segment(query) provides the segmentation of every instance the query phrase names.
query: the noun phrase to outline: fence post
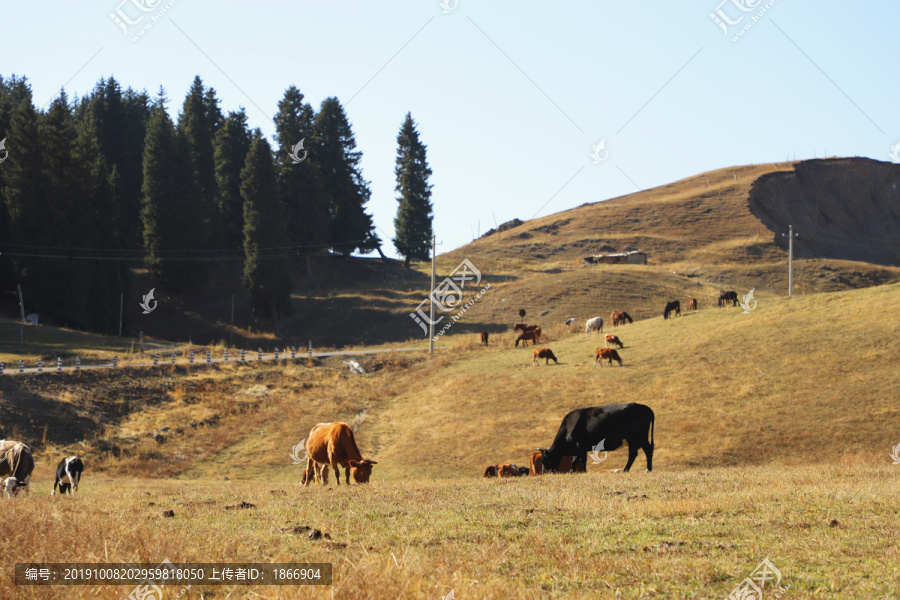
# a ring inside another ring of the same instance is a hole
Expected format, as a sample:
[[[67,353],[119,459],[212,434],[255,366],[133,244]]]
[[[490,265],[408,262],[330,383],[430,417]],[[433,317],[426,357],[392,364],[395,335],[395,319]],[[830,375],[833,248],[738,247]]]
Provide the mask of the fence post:
[[[5,366],[5,364],[1,362],[0,362],[0,377],[1,375],[2,377]]]
[[[75,362],[75,370],[76,372],[80,372],[81,364],[81,359],[80,357],[76,357]]]
[[[224,351],[224,362],[226,362],[226,364],[229,360],[229,355],[227,347]]]
[[[293,346],[290,347],[291,353],[291,359],[294,360],[296,359],[296,348]]]
[[[309,340],[308,345],[307,366],[312,366],[312,358],[313,348],[311,340]]]
[[[158,367],[159,360],[160,356],[159,353],[155,353],[154,356],[153,363],[153,367],[156,368]]]
[[[113,358],[113,368],[116,369],[118,368],[118,358],[119,357],[115,356]]]
[[[44,363],[42,359],[39,359],[37,365],[38,363],[38,374],[42,374],[43,371]]]
[[[208,348],[206,352],[207,365],[211,365],[212,363],[211,356],[211,352]]]
[[[193,366],[194,362],[194,359],[195,353],[193,349],[190,351],[189,360],[189,365],[192,366]]]
[[[276,347],[274,350],[274,359],[276,364],[279,358],[279,349]]]
[[[171,363],[173,367],[176,363],[176,352],[175,354],[174,350],[171,356]]]
[[[258,362],[261,362],[262,360],[262,348],[259,348],[258,351]]]
[[[62,362],[63,362],[61,357],[57,357],[57,373],[61,373],[62,371]]]
[[[24,372],[24,361],[20,359],[19,362],[19,374],[23,374]]]
[[[241,351],[240,360],[242,363],[245,362],[245,349],[242,348]]]

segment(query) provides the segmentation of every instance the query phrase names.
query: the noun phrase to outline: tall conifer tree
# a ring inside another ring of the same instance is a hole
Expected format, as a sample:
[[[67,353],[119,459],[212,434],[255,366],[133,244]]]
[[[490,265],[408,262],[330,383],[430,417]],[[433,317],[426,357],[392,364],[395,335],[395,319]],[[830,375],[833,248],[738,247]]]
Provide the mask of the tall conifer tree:
[[[431,201],[431,186],[428,181],[432,173],[428,165],[426,154],[426,147],[420,140],[418,131],[410,113],[408,111],[397,138],[398,145],[395,172],[399,207],[394,221],[395,231],[394,245],[398,252],[405,257],[405,266],[409,267],[410,260],[429,260],[432,235],[433,208]]]
[[[316,148],[311,157],[322,172],[329,215],[329,242],[335,252],[348,255],[357,249],[365,253],[380,247],[380,240],[375,233],[371,215],[364,211],[371,194],[367,181],[363,178],[360,166],[362,153],[356,150],[355,138],[344,110],[337,98],[331,96],[323,101],[315,120]]]
[[[288,261],[284,256],[286,241],[284,211],[277,193],[277,182],[271,149],[268,143],[256,130],[241,176],[241,194],[244,201],[244,252],[245,256],[244,285],[248,292],[250,306],[255,319],[271,318],[274,332],[278,335],[278,316],[290,313],[290,297],[291,285]]]

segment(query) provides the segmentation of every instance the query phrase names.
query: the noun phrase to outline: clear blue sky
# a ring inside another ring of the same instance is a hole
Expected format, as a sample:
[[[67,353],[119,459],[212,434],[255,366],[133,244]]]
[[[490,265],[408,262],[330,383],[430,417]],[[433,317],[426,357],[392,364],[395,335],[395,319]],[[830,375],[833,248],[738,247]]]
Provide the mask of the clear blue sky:
[[[245,106],[252,124],[272,139],[272,116],[286,87],[296,85],[316,108],[327,95],[342,100],[354,129],[373,194],[369,209],[392,256],[396,135],[405,113],[411,111],[428,149],[434,184],[435,228],[442,252],[462,245],[497,222],[534,217],[660,185],[707,170],[736,165],[828,156],[865,156],[884,161],[900,138],[900,82],[895,65],[900,5],[886,2],[871,3],[728,0],[678,2],[582,1],[561,2],[446,0],[446,14],[437,0],[377,2],[216,2],[197,0],[142,0],[147,12],[140,11],[141,0],[113,0],[89,3],[9,2],[0,3],[0,75],[27,75],[38,107],[46,104],[64,87],[71,97],[88,93],[100,77],[114,76],[121,84],[154,93],[163,85],[174,117],[195,74],[217,90],[223,112]],[[732,21],[745,17],[726,34],[709,15],[717,10]],[[592,146],[606,138],[607,159],[596,165],[590,156]],[[144,17],[125,34],[109,15],[117,11],[132,21]],[[165,14],[134,43],[132,37],[168,4]],[[766,11],[735,43],[731,38],[760,11]]]

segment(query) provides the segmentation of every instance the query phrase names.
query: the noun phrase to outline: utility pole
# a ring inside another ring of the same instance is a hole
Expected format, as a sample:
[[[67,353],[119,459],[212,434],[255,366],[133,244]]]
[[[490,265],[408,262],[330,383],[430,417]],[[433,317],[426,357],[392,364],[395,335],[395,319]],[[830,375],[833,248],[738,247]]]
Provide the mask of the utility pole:
[[[782,236],[787,236],[788,238],[789,245],[788,249],[789,253],[789,262],[788,283],[788,287],[789,297],[793,296],[792,295],[793,281],[793,269],[792,265],[793,249],[793,239],[798,236],[794,232],[793,234],[792,225],[789,225],[789,230],[788,234],[782,234]]]
[[[23,297],[21,289],[21,285],[17,285],[18,293],[20,304],[21,321],[20,332],[20,347],[23,346],[24,340],[24,327],[26,322],[25,317],[24,304]]]
[[[435,254],[436,238],[434,233],[432,237],[431,286],[429,295],[430,301],[429,334],[429,350],[430,354],[433,354],[434,348],[434,298],[435,276]]]

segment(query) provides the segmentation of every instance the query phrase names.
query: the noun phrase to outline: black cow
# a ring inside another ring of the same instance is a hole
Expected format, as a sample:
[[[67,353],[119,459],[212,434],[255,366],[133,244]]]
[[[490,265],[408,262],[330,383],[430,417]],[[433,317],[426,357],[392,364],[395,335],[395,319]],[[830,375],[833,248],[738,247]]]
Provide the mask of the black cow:
[[[565,416],[553,442],[549,449],[540,449],[542,466],[545,473],[556,471],[563,456],[574,456],[582,465],[587,464],[587,454],[595,449],[605,451],[617,450],[623,442],[627,440],[629,453],[625,471],[629,471],[638,454],[638,448],[643,449],[647,462],[647,472],[652,471],[652,457],[654,446],[653,436],[655,417],[651,408],[641,404],[631,403],[629,404],[615,404],[574,410]]]
[[[523,467],[518,467],[518,475],[521,476],[528,476],[529,474],[529,467],[527,467],[521,466]]]
[[[82,459],[77,456],[62,458],[56,469],[56,477],[51,495],[55,495],[58,485],[60,494],[70,493],[71,494],[77,493],[79,483],[84,469],[84,465]]]
[[[679,316],[681,315],[680,302],[681,301],[675,300],[666,304],[664,311],[664,319],[668,319],[670,315],[673,311]]]
[[[721,291],[718,298],[718,307],[725,307],[730,300],[733,306],[738,306],[738,299],[736,291]]]

